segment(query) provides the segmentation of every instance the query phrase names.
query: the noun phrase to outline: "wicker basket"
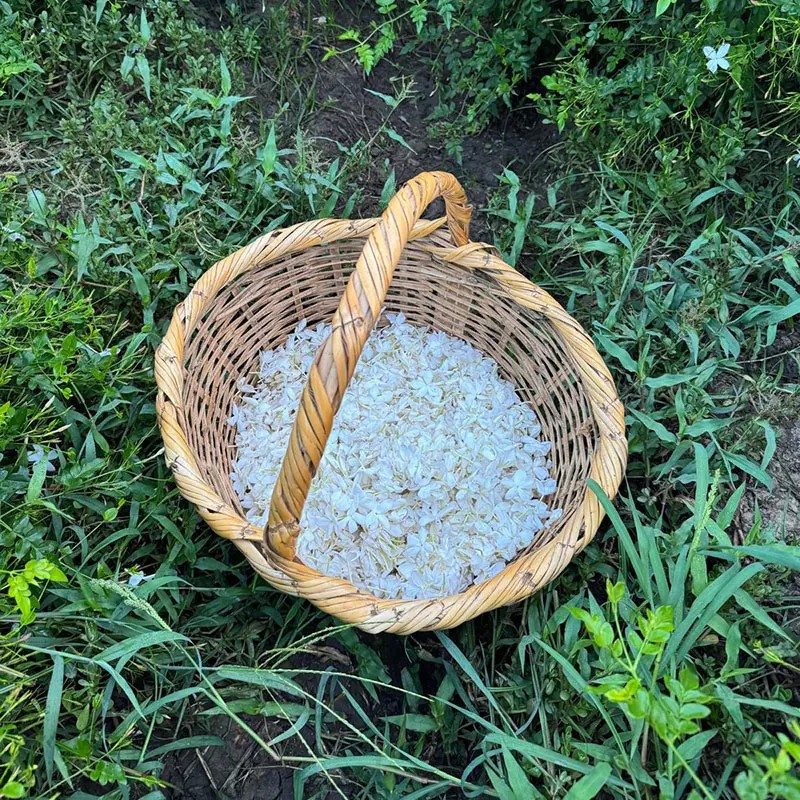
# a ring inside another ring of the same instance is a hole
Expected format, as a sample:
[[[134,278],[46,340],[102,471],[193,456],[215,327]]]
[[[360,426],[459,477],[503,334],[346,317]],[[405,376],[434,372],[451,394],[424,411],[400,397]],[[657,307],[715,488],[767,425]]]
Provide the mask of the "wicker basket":
[[[397,193],[380,219],[311,221],[269,233],[209,268],[177,309],[155,359],[158,417],[168,462],[180,490],[217,534],[234,542],[264,579],[279,590],[307,599],[326,612],[369,631],[404,634],[452,627],[490,610],[522,600],[550,582],[594,536],[604,512],[585,480],[591,476],[611,498],[622,479],[627,456],[623,409],[609,373],[589,337],[552,297],[500,260],[486,245],[468,242],[470,210],[460,184],[449,173],[433,172],[419,175]],[[295,545],[303,506],[345,391],[363,347],[383,306],[404,313],[408,321],[464,339],[497,361],[501,373],[538,414],[544,436],[552,442],[553,475],[559,486],[551,502],[564,513],[496,576],[457,595],[427,600],[381,600],[344,580],[324,575],[295,559]],[[226,421],[237,398],[237,380],[257,370],[260,351],[280,346],[303,318],[312,326],[333,317],[333,331],[315,357],[273,495],[266,532],[248,523],[229,479],[234,452],[234,430]],[[439,196],[444,198],[447,217],[432,221],[419,219],[427,206]]]

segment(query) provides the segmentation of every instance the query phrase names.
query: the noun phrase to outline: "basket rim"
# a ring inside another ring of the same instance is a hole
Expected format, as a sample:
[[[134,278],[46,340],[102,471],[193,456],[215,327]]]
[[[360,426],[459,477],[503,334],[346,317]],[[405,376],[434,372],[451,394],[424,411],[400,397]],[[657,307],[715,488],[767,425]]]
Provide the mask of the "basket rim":
[[[593,539],[605,514],[599,498],[586,484],[583,500],[572,513],[556,521],[557,532],[550,541],[516,558],[494,577],[454,595],[430,599],[408,600],[379,598],[345,580],[326,575],[298,561],[291,561],[261,547],[263,532],[223,499],[206,481],[183,428],[184,351],[202,315],[223,288],[240,275],[313,247],[328,245],[344,239],[366,239],[380,219],[343,220],[331,218],[310,221],[268,232],[210,267],[174,311],[166,335],[155,352],[156,408],[166,459],[182,495],[196,506],[199,513],[217,534],[233,541],[258,573],[275,588],[309,600],[325,612],[368,631],[402,633],[450,628],[488,611],[523,600],[548,583]],[[545,317],[571,353],[590,406],[597,433],[589,476],[610,500],[615,495],[624,475],[627,457],[624,410],[608,369],[587,333],[551,295],[500,259],[491,246],[474,241],[456,247],[440,229],[447,219],[422,220],[415,225],[410,239],[422,241],[417,245],[441,261],[488,278],[514,302]]]

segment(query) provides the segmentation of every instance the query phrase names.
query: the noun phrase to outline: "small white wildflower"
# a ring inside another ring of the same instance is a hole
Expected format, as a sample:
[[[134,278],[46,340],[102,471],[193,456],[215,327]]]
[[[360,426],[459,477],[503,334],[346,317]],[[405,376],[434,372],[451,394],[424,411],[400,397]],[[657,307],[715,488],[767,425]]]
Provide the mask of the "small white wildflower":
[[[140,571],[136,570],[130,570],[129,573],[130,576],[127,582],[128,586],[135,588],[145,581],[151,580],[154,576],[152,575],[147,575]]]
[[[57,459],[58,455],[56,451],[52,450],[48,451],[45,455],[45,452],[41,445],[35,444],[32,450],[27,453],[28,461],[34,466],[43,459],[47,460],[46,472],[51,473],[55,472],[56,468],[52,462]]]
[[[703,47],[703,52],[707,60],[707,67],[710,72],[716,73],[718,69],[727,70],[730,66],[728,59],[725,57],[729,51],[730,47],[730,43],[726,42],[722,42],[719,47],[715,49],[709,46]]]
[[[346,393],[304,510],[297,554],[307,564],[384,597],[427,598],[457,593],[498,573],[519,550],[529,546],[540,531],[562,513],[543,502],[557,487],[550,473],[550,443],[539,440],[541,428],[532,410],[520,401],[512,385],[498,377],[497,364],[461,340],[407,324],[401,315],[386,315],[389,324],[374,333],[367,342],[352,383]],[[309,328],[302,322],[280,349],[261,353],[259,376],[239,383],[241,398],[231,411],[229,423],[236,426],[237,453],[231,476],[232,485],[249,520],[260,527],[266,523],[272,493],[304,383],[315,351],[330,332],[328,324]]]

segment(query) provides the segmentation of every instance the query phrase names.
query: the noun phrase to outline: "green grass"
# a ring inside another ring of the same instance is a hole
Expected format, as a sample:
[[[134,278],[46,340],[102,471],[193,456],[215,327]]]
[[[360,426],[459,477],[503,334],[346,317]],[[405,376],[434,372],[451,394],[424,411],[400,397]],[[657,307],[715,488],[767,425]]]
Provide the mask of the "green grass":
[[[140,5],[26,0],[0,10],[0,398],[0,797],[168,797],[164,767],[178,750],[220,746],[218,718],[233,720],[266,756],[291,768],[297,797],[736,798],[798,797],[797,548],[756,520],[743,532],[736,512],[745,491],[768,484],[780,425],[800,412],[797,389],[782,373],[793,353],[775,355],[776,336],[792,336],[800,302],[797,168],[781,161],[732,182],[682,184],[679,203],[661,173],[565,147],[556,157],[562,176],[543,197],[529,197],[520,164],[503,174],[487,209],[506,257],[560,299],[594,337],[615,375],[629,414],[630,463],[627,478],[599,537],[552,586],[522,605],[488,615],[455,631],[400,641],[365,637],[266,587],[228,544],[215,538],[178,494],[161,455],[154,408],[153,354],[172,310],[207,266],[265,230],[322,215],[348,216],[360,200],[359,172],[372,156],[377,135],[328,162],[302,131],[313,106],[313,71],[328,42],[297,4],[248,17],[229,13],[220,32],[204,26],[188,4],[149,0]],[[267,111],[251,97],[255,86],[267,87]]]

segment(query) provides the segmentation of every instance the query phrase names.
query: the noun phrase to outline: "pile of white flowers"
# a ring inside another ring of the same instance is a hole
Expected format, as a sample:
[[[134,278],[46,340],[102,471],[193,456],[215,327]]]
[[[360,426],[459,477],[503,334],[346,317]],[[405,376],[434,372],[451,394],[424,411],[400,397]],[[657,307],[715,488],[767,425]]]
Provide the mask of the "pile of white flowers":
[[[561,512],[547,507],[543,499],[555,491],[557,482],[549,476],[551,443],[539,439],[541,429],[532,410],[517,397],[513,385],[499,377],[496,363],[463,341],[410,325],[400,316],[387,315],[389,324],[371,334],[335,420],[334,427],[303,512],[297,553],[303,562],[330,576],[340,577],[380,597],[413,599],[446,596],[493,576]],[[242,398],[228,422],[236,427],[237,454],[230,477],[249,520],[258,527],[266,524],[270,501],[301,394],[315,351],[331,331],[329,324],[310,329],[301,323],[282,348],[261,353],[260,376],[253,386],[241,384]]]

